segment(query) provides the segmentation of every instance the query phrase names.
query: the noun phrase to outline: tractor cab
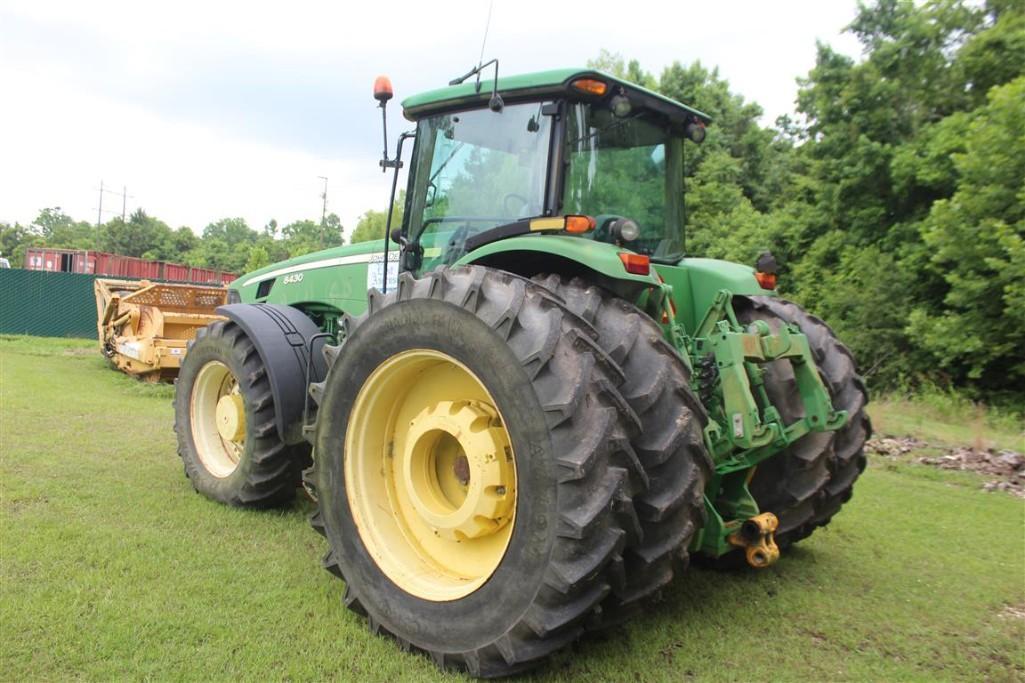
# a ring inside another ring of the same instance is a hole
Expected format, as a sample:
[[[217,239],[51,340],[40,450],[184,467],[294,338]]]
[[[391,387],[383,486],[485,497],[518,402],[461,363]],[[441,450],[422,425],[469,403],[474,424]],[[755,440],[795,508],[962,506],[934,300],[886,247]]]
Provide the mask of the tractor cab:
[[[403,227],[395,239],[403,244],[402,267],[417,274],[455,263],[468,252],[493,241],[519,235],[545,233],[609,243],[649,257],[654,262],[675,263],[682,257],[683,213],[683,139],[702,141],[707,115],[600,71],[568,69],[495,79],[491,88],[480,88],[480,82],[453,85],[404,100],[404,115],[416,123]]]

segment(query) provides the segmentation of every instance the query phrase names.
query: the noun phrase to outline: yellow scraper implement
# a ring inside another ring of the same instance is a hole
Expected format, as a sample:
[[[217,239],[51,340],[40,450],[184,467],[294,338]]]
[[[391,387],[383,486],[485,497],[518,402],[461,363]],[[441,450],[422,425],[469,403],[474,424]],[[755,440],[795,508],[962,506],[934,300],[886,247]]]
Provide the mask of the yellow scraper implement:
[[[149,382],[170,381],[176,377],[189,341],[193,339],[198,329],[223,318],[213,311],[227,302],[227,287],[184,284],[152,283],[146,280],[136,281],[97,279],[94,286],[96,295],[98,338],[102,353],[120,370]]]

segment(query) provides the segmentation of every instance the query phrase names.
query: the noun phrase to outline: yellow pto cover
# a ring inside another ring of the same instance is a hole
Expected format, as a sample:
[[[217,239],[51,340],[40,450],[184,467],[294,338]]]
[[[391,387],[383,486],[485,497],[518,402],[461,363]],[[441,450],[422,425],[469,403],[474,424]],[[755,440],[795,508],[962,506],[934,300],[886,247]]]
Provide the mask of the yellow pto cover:
[[[96,295],[98,336],[101,351],[117,368],[127,373],[152,382],[173,380],[177,375],[189,341],[195,338],[196,330],[224,317],[214,314],[215,308],[227,302],[227,288],[222,286],[152,283],[146,280],[138,281],[97,279],[94,286]]]

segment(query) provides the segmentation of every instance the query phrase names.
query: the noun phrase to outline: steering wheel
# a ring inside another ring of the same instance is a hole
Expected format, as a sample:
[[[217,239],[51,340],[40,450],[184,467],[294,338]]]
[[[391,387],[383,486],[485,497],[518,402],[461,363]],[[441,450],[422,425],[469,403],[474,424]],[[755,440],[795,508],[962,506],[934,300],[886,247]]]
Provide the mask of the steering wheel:
[[[503,200],[503,208],[507,215],[519,215],[512,207],[510,209],[509,200],[514,199],[520,202],[519,210],[521,211],[529,206],[529,200],[525,197],[516,193],[508,193]]]

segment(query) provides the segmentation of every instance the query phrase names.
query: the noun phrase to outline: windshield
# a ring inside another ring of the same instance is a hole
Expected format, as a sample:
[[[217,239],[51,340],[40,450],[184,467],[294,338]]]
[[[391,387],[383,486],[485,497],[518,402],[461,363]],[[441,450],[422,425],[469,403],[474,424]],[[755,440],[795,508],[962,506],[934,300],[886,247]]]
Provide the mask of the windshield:
[[[626,217],[636,222],[640,228],[640,237],[623,246],[661,261],[677,261],[682,255],[682,208],[683,190],[682,167],[682,139],[671,135],[666,126],[646,117],[643,111],[618,117],[605,106],[584,104],[570,106],[567,124],[566,159],[568,166],[563,195],[563,211],[567,214],[582,214],[596,217],[598,226],[594,238],[608,240],[607,227],[616,217]]]
[[[541,115],[542,103],[507,105],[499,112],[480,110],[446,114],[426,118],[418,123],[413,189],[409,212],[408,235],[422,250],[422,262],[417,270],[428,271],[440,265],[453,263],[465,252],[464,241],[473,234],[526,217],[539,216],[543,211],[550,139],[550,117]]]

